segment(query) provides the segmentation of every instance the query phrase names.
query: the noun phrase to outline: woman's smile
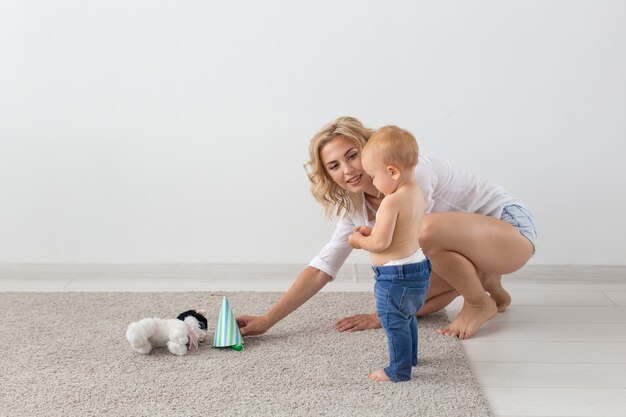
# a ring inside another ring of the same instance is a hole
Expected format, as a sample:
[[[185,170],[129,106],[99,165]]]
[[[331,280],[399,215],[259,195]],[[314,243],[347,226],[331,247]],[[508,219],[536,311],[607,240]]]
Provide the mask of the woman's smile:
[[[362,174],[359,174],[359,175],[352,177],[346,181],[349,184],[353,186],[355,186],[359,184],[362,176]]]

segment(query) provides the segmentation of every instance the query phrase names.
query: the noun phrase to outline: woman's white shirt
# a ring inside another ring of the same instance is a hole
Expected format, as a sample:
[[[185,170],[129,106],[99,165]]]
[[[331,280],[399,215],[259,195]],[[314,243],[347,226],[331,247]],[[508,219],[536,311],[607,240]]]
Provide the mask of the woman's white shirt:
[[[415,171],[416,178],[425,199],[425,212],[458,212],[475,213],[500,218],[504,206],[511,204],[523,205],[519,200],[500,186],[480,178],[477,174],[463,168],[453,165],[448,161],[443,159],[420,156]],[[330,240],[308,265],[323,271],[334,279],[338,271],[353,249],[348,242],[348,238],[356,226],[373,226],[372,222],[367,219],[366,200],[363,199],[364,205],[361,209],[353,213],[344,213],[337,223],[335,230]]]

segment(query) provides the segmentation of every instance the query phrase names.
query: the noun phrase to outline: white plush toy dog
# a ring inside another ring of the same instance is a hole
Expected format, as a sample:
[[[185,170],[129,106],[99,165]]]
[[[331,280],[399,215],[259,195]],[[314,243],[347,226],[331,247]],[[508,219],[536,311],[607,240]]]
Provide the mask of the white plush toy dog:
[[[207,331],[207,325],[206,312],[203,310],[190,310],[182,313],[175,319],[146,318],[130,324],[127,329],[126,336],[133,350],[142,354],[146,354],[150,353],[152,349],[166,346],[171,353],[181,356],[198,349],[198,343],[205,340]]]

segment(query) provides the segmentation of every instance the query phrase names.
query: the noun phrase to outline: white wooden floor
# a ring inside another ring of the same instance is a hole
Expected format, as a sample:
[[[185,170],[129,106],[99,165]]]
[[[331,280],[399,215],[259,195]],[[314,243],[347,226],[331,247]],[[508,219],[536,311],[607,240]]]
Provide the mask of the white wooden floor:
[[[505,287],[512,293],[513,303],[509,309],[485,325],[475,337],[463,342],[467,355],[496,416],[551,416],[626,417],[626,267],[561,267],[529,266],[504,279]],[[0,291],[150,291],[223,290],[285,291],[302,267],[295,265],[10,265],[0,265]],[[344,268],[336,281],[326,286],[325,291],[352,291],[372,290],[371,274],[367,266],[349,266]],[[461,299],[457,299],[447,310],[452,318],[459,311]]]

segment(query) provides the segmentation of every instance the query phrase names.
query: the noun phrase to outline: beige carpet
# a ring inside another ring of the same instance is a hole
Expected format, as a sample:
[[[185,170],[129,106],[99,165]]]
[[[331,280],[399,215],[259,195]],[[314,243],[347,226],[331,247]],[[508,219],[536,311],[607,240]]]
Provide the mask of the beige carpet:
[[[491,416],[490,411],[457,340],[436,334],[436,330],[448,321],[442,313],[419,320],[420,365],[414,369],[412,381],[398,384],[370,382],[366,377],[368,371],[378,369],[387,364],[386,340],[382,330],[340,334],[332,327],[337,318],[351,313],[371,311],[374,305],[372,293],[321,293],[263,336],[245,339],[244,352],[215,349],[205,342],[196,353],[179,358],[162,349],[146,356],[132,352],[125,338],[126,327],[132,321],[151,316],[172,317],[189,308],[206,308],[209,312],[209,334],[212,338],[223,293],[0,293],[0,416],[216,416],[225,415],[258,416]],[[235,292],[228,295],[234,314],[259,314],[277,300],[280,293]]]

